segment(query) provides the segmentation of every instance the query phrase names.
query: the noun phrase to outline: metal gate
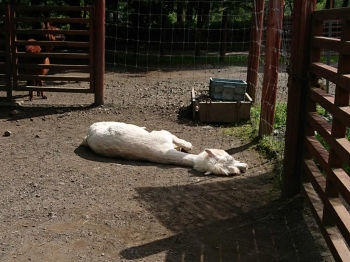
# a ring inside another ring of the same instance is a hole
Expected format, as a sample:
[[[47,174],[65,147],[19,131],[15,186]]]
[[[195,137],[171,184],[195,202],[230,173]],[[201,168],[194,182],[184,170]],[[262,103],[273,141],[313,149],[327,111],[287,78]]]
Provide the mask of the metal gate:
[[[349,175],[350,167],[350,143],[346,136],[347,130],[350,126],[350,109],[349,105],[350,83],[350,8],[316,11],[311,14],[311,44],[309,74],[309,87],[307,93],[307,109],[305,123],[304,150],[302,168],[304,174],[302,188],[310,205],[317,222],[329,247],[337,261],[350,261],[350,253],[348,247],[350,243],[350,216],[348,207],[350,202],[350,179]],[[324,28],[327,23],[337,20],[341,25],[341,37],[337,38],[325,32]],[[334,66],[328,65],[322,58],[320,54],[325,51],[332,51]],[[321,89],[319,83],[320,78],[327,80],[331,83],[331,92]],[[317,112],[317,108],[327,111],[330,117],[325,117]]]
[[[0,29],[0,33],[5,37],[2,37],[6,48],[6,52],[0,52],[0,60],[7,70],[2,77],[7,79],[5,85],[0,85],[0,90],[7,90],[7,97],[12,97],[12,91],[42,91],[59,92],[92,93],[102,92],[103,83],[101,88],[95,88],[96,84],[95,79],[102,76],[96,76],[96,57],[100,59],[104,58],[103,50],[97,52],[95,42],[96,38],[95,31],[95,8],[92,6],[87,7],[79,6],[26,6],[17,5],[12,6],[0,6],[0,18],[4,27]],[[59,30],[54,31],[55,35],[61,34],[66,37],[66,41],[48,41],[39,37],[48,34],[52,34],[54,30],[36,28],[32,25],[40,23],[51,23],[58,26]],[[42,50],[40,53],[31,53],[25,51],[25,46],[34,44],[28,39],[36,39],[35,45],[40,46]],[[26,84],[31,80],[43,80],[46,86],[30,86]],[[49,69],[50,73],[46,75],[29,74],[35,69],[40,70],[45,69]],[[39,17],[34,14],[42,14],[55,12],[58,17]],[[67,83],[85,82],[89,83],[83,87],[73,87]],[[50,64],[39,63],[34,61],[43,61],[47,56],[50,60]],[[53,51],[46,51],[45,47],[54,46]],[[75,18],[74,13],[79,15]]]

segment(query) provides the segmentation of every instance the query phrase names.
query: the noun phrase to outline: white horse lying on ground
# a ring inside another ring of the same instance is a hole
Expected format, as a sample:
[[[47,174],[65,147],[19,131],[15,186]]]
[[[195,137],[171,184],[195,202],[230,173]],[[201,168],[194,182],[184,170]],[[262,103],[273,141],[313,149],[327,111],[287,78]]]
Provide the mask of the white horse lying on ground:
[[[118,157],[135,160],[146,160],[152,162],[164,164],[171,164],[191,167],[196,170],[206,174],[227,175],[238,174],[247,170],[248,164],[237,161],[225,151],[220,149],[206,149],[198,155],[181,152],[181,149],[189,152],[192,148],[192,144],[179,138],[165,130],[148,132],[144,127],[140,127],[135,125],[118,122],[98,122],[93,124],[89,127],[87,135],[83,140],[82,145],[90,147],[96,153],[108,157]]]

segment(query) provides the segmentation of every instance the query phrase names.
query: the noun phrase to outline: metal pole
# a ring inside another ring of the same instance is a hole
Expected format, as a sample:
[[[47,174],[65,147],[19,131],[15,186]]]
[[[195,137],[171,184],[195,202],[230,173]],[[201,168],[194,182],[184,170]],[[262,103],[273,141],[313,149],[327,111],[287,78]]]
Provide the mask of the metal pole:
[[[95,92],[95,105],[100,105],[104,104],[104,84],[105,62],[105,0],[96,0],[95,3],[95,40],[94,38],[95,43],[94,47],[95,63],[95,82],[94,80],[95,86],[94,88]]]

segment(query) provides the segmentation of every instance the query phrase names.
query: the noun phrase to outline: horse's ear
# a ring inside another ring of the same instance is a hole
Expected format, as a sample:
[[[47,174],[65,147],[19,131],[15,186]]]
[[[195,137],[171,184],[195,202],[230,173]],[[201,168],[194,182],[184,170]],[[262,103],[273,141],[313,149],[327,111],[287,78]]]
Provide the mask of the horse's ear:
[[[219,158],[218,157],[213,151],[209,149],[205,149],[205,151],[209,156],[210,157],[214,158],[215,159]]]

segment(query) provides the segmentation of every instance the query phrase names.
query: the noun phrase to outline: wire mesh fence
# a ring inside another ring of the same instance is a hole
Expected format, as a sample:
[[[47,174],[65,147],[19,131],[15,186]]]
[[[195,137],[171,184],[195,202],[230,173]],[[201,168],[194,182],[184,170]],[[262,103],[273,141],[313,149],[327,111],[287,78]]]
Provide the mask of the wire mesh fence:
[[[113,5],[107,6],[106,25],[106,63],[113,70],[119,70],[133,72],[142,72],[187,70],[194,75],[200,73],[203,84],[199,84],[200,88],[208,88],[210,77],[222,77],[246,81],[248,69],[248,60],[251,31],[251,19],[257,15],[253,11],[253,2],[247,1],[233,1],[229,3],[218,1],[116,1]],[[280,51],[280,67],[275,69],[279,72],[277,90],[277,102],[285,102],[287,95],[287,68],[290,49],[291,33],[291,17],[286,17],[283,21],[283,29],[278,32],[282,35],[282,45]],[[267,11],[264,15],[263,39],[259,44],[262,51],[259,60],[257,95],[257,105],[261,100],[261,90],[263,82],[263,72],[265,57],[266,23]],[[198,86],[194,79],[193,86]],[[169,74],[169,78],[176,77]],[[283,13],[283,9],[277,12]],[[189,86],[189,91],[193,88]]]

